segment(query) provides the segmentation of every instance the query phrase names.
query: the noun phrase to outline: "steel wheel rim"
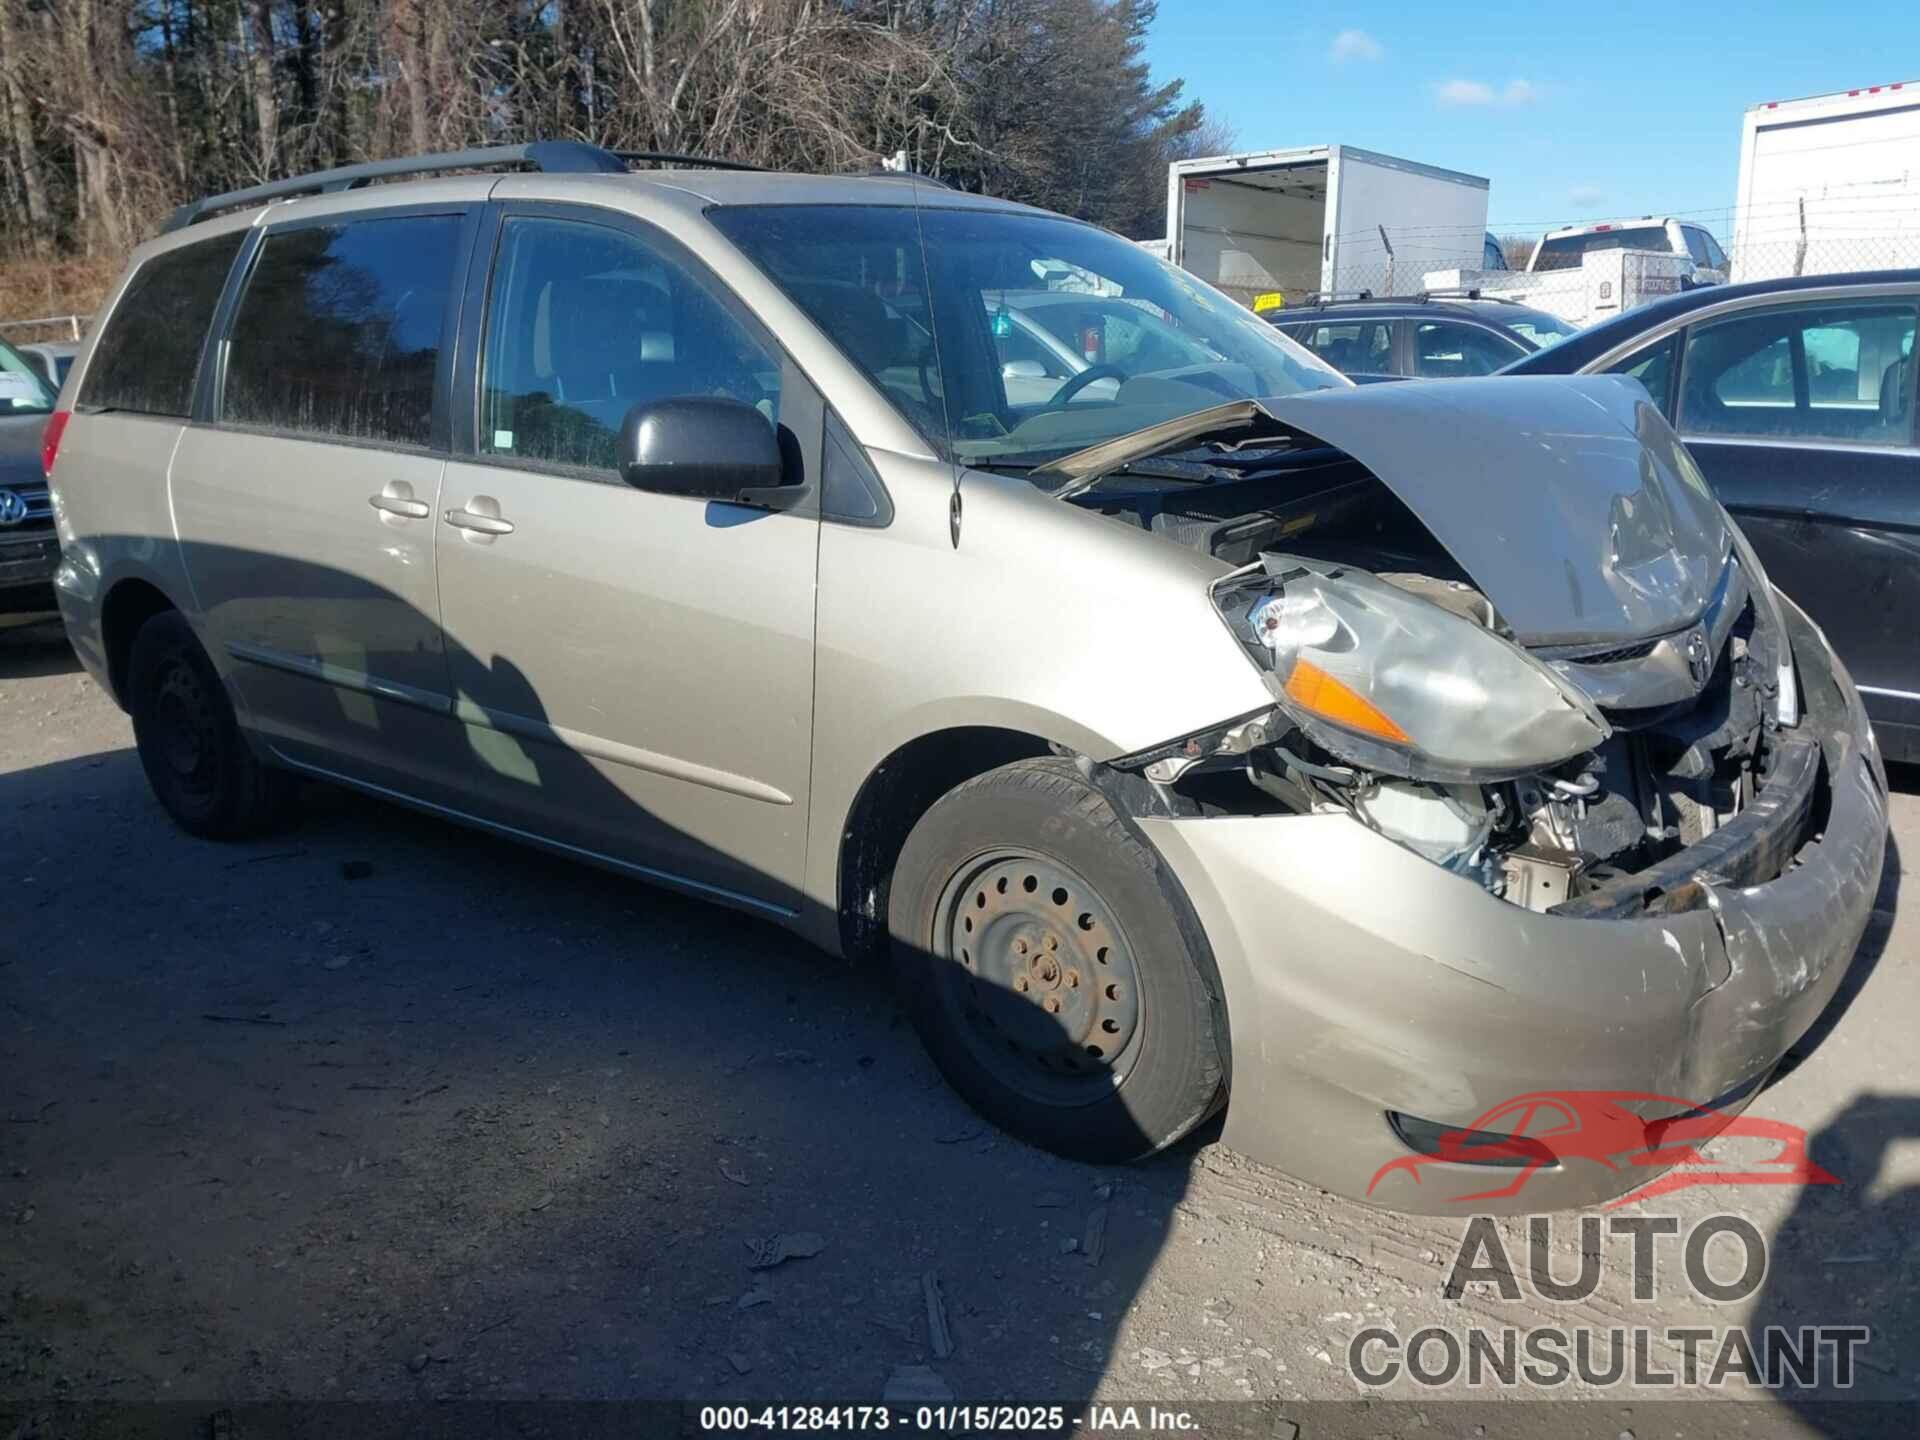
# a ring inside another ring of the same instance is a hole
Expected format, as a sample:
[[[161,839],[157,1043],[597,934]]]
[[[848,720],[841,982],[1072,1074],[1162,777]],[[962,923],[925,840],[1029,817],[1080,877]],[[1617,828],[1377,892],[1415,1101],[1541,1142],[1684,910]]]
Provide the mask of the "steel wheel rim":
[[[1094,887],[1068,865],[1027,852],[1002,851],[977,857],[959,870],[943,892],[935,919],[934,944],[943,962],[940,993],[964,1045],[998,1080],[1027,1097],[1054,1106],[1087,1105],[1111,1095],[1126,1078],[1143,1039],[1145,1019],[1137,959],[1117,918]]]
[[[181,662],[167,667],[156,689],[153,713],[157,757],[180,787],[196,794],[208,794],[214,789],[218,742],[216,719],[210,696],[192,667]]]

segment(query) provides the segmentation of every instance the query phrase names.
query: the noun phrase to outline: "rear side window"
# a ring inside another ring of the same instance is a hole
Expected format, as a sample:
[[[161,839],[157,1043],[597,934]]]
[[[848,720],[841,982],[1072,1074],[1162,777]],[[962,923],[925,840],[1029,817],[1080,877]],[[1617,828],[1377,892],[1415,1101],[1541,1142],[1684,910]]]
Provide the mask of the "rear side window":
[[[1521,346],[1480,327],[1453,322],[1422,322],[1415,327],[1413,374],[1428,378],[1460,378],[1487,375],[1516,359],[1525,352]]]
[[[1911,444],[1911,364],[1916,326],[1914,305],[1871,302],[1782,308],[1730,317],[1689,330],[1682,377],[1679,423],[1684,434],[1827,440],[1874,445]]]
[[[1608,368],[1608,373],[1624,374],[1641,381],[1663,413],[1671,417],[1670,400],[1672,378],[1680,341],[1678,334],[1669,336],[1650,347],[1633,353]]]
[[[231,330],[222,418],[232,423],[375,443],[418,446],[430,444],[435,380],[449,310],[462,218],[448,215],[377,218],[268,233],[243,295]]]
[[[1344,373],[1391,373],[1393,369],[1392,356],[1392,321],[1368,321],[1342,324],[1322,324],[1295,328],[1290,332],[1306,347]]]
[[[161,416],[188,416],[203,345],[229,272],[247,233],[241,230],[167,252],[147,262],[134,276],[98,338],[77,403],[82,409],[114,409]]]

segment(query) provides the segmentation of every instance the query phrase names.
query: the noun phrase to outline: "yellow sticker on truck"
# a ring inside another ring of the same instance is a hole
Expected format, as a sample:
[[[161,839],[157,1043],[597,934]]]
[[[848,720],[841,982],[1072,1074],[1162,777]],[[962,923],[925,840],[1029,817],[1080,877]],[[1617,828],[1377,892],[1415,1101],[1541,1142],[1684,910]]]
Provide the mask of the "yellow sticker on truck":
[[[1253,298],[1252,309],[1254,313],[1261,313],[1285,307],[1285,300],[1282,292],[1275,291],[1258,294]]]

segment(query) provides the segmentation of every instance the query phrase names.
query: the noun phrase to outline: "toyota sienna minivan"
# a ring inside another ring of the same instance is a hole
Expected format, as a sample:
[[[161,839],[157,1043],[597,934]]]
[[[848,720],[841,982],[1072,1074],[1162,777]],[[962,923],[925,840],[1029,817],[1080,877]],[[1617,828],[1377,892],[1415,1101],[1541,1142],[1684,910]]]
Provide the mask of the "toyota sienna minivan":
[[[157,798],[188,833],[227,840],[283,823],[298,779],[330,781],[774,919],[838,955],[887,959],[904,1004],[945,1075],[984,1114],[1029,1142],[1097,1161],[1150,1154],[1226,1106],[1224,1142],[1329,1189],[1426,1210],[1527,1165],[1526,1208],[1584,1203],[1633,1188],[1675,1157],[1652,1147],[1661,1121],[1706,1105],[1734,1115],[1835,992],[1867,920],[1884,856],[1885,774],[1852,683],[1817,629],[1768,579],[1643,388],[1618,378],[1473,380],[1357,388],[1228,298],[1110,232],[920,179],[654,168],[580,145],[547,144],[350,168],[193,203],[135,255],[68,381],[43,443],[62,550],[57,597],[78,654],[127,711]],[[1551,1138],[1459,1136],[1510,1097],[1540,1091],[1637,1094],[1650,1144],[1639,1167],[1560,1161]],[[1007,388],[995,338],[1050,293],[1090,296],[1077,367],[1049,393]]]

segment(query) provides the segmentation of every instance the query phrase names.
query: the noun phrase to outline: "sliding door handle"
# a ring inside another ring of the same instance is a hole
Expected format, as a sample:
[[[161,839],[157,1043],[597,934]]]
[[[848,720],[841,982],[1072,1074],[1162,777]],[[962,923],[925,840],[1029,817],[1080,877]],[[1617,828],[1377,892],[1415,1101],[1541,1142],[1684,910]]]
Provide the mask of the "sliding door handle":
[[[511,534],[515,529],[514,524],[499,515],[497,503],[488,497],[476,497],[471,504],[474,508],[465,507],[448,510],[444,515],[449,525],[489,537]]]

